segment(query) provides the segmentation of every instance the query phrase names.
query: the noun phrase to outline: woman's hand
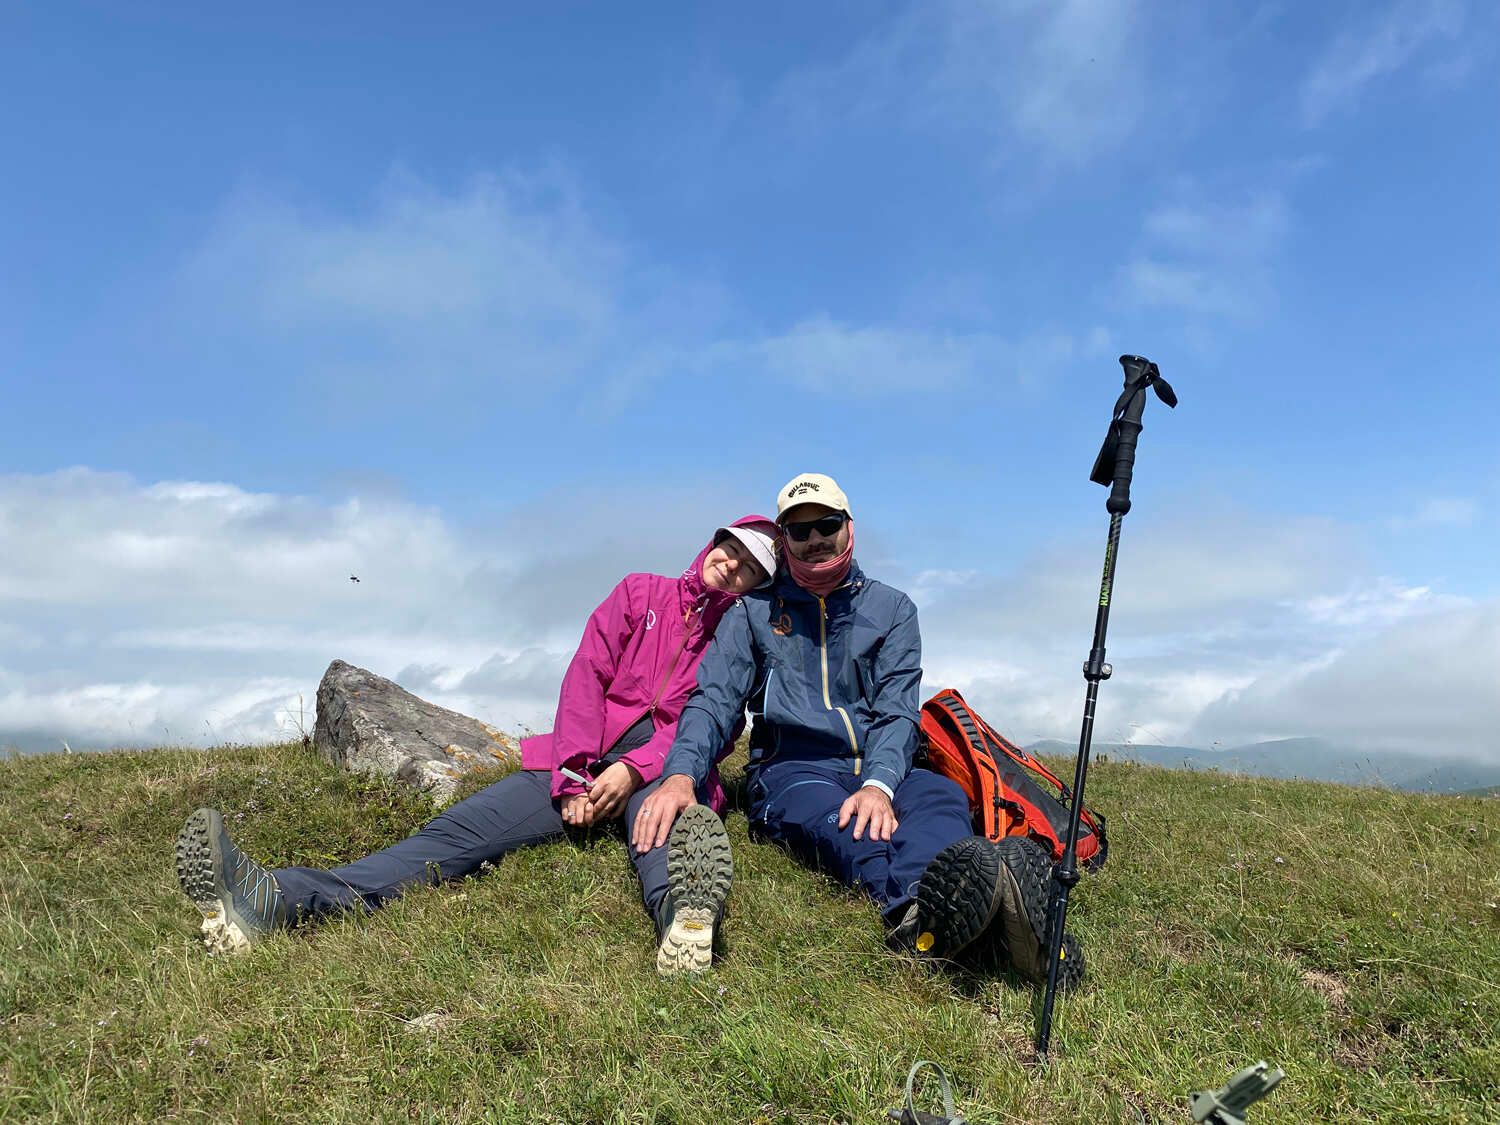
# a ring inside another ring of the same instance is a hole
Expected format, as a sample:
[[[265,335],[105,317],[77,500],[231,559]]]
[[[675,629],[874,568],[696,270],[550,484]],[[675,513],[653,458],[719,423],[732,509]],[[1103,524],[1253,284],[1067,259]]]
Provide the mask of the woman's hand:
[[[586,796],[591,808],[589,824],[610,819],[620,814],[630,796],[641,784],[641,777],[628,763],[621,761],[613,764],[597,777],[594,785]]]
[[[572,827],[589,827],[593,822],[593,813],[588,794],[576,794],[562,797],[560,807],[560,812],[565,825]]]

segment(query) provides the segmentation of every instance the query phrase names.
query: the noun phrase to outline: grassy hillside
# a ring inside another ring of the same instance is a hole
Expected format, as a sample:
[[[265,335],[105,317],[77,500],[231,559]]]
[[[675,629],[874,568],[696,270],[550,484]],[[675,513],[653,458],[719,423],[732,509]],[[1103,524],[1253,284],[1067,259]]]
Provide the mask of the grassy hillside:
[[[604,1122],[874,1122],[897,1101],[908,1064],[918,1056],[941,1060],[955,1078],[961,1109],[977,1122],[1187,1121],[1184,1096],[1263,1056],[1290,1078],[1251,1114],[1252,1122],[1496,1121],[1500,1101],[1500,801],[1232,778],[1110,763],[1090,774],[1091,800],[1109,815],[1113,858],[1076,893],[1073,926],[1087,947],[1089,984],[1061,1006],[1053,1065],[1044,1071],[1031,1061],[1034,993],[1003,975],[945,973],[885,952],[873,909],[770,848],[746,842],[743,815],[730,815],[738,870],[725,962],[705,979],[659,983],[648,928],[621,843],[608,836],[526,852],[462,886],[415,892],[382,913],[272,940],[241,959],[208,960],[196,942],[197,915],[175,889],[172,836],[193,807],[218,805],[252,853],[275,864],[330,864],[398,840],[431,813],[423,798],[335,772],[298,745],[205,752],[172,751],[8,758],[0,770],[0,1120],[331,1119]]]

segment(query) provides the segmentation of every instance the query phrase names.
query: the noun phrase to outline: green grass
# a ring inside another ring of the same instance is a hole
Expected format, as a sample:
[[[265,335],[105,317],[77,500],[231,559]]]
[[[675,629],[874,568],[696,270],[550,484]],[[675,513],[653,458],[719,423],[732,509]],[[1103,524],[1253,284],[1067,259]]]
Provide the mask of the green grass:
[[[414,892],[384,911],[273,939],[240,958],[209,960],[196,940],[198,917],[175,887],[170,846],[183,817],[200,804],[219,806],[248,851],[273,864],[329,865],[401,839],[433,812],[426,801],[396,786],[342,775],[299,746],[6,758],[0,774],[0,1120],[461,1120],[591,1122],[875,1122],[896,1102],[913,1059],[939,1059],[954,1077],[961,1110],[980,1122],[1187,1121],[1185,1095],[1263,1057],[1286,1069],[1289,1080],[1250,1113],[1253,1122],[1496,1121],[1500,1112],[1500,802],[1176,772],[1109,762],[1090,771],[1090,800],[1109,815],[1112,859],[1075,893],[1072,923],[1089,957],[1088,986],[1061,1004],[1051,1067],[1035,1066],[1030,1047],[1037,994],[1002,974],[949,974],[885,952],[873,908],[767,846],[747,843],[743,815],[728,818],[738,868],[723,964],[700,980],[658,982],[650,933],[622,845],[609,835],[522,852],[474,881]]]

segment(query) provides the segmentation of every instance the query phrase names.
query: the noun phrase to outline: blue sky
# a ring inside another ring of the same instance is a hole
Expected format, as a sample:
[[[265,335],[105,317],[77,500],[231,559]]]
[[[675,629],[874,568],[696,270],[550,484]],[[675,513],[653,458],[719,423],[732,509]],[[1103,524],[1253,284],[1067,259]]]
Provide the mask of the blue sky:
[[[0,743],[266,737],[337,655],[505,725],[540,724],[583,615],[625,569],[675,570],[705,532],[809,468],[838,475],[856,505],[863,565],[919,597],[931,687],[952,681],[1019,737],[1072,736],[1102,544],[1104,492],[1085,480],[1119,383],[1117,353],[1148,354],[1180,390],[1181,409],[1150,408],[1122,555],[1103,736],[1206,743],[1313,733],[1354,745],[1499,755],[1493,673],[1500,642],[1494,511],[1500,496],[1500,80],[1500,21],[1490,5],[1449,0],[1308,4],[1007,3],[678,5],[276,6],[225,12],[181,5],[8,7],[0,17],[0,365],[8,387],[0,450]]]

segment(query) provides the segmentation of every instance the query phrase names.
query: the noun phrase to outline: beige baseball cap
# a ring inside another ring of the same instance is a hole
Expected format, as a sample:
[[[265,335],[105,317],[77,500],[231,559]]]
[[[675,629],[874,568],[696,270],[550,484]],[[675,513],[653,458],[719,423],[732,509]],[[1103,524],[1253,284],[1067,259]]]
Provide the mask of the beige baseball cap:
[[[779,523],[788,510],[802,504],[813,503],[844,512],[852,519],[846,495],[834,480],[825,474],[806,473],[795,476],[782,488],[777,499],[777,519]]]

